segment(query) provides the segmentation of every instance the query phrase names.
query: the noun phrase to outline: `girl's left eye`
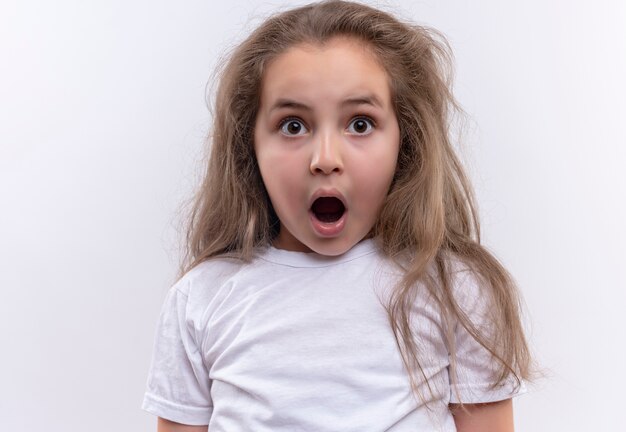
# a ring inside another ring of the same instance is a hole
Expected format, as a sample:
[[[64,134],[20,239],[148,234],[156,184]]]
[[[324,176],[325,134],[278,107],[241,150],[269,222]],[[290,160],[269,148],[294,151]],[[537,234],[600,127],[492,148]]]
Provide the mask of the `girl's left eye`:
[[[373,130],[375,126],[374,122],[370,119],[366,117],[358,117],[353,119],[350,123],[348,127],[348,131],[353,134],[360,135],[366,135],[370,134]]]

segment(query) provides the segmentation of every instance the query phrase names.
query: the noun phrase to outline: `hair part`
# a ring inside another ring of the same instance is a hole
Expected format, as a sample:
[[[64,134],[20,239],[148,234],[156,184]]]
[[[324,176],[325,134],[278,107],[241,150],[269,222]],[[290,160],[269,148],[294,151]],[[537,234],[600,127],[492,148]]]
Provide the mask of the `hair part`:
[[[513,375],[518,382],[531,380],[531,359],[520,317],[520,299],[513,279],[495,257],[480,244],[480,229],[472,188],[450,141],[449,133],[452,114],[462,112],[452,93],[452,55],[446,39],[434,29],[403,22],[384,12],[358,3],[330,0],[295,8],[271,17],[262,24],[235,50],[222,71],[215,100],[210,157],[203,181],[195,196],[189,218],[181,275],[205,260],[226,254],[246,261],[252,258],[254,247],[268,245],[278,233],[279,222],[263,183],[254,152],[253,139],[264,70],[271,61],[291,47],[304,43],[322,45],[333,38],[344,36],[362,41],[373,53],[388,74],[393,105],[400,129],[400,146],[396,171],[390,190],[371,235],[376,238],[385,254],[403,264],[405,275],[385,307],[414,392],[425,403],[435,397],[431,388],[429,397],[418,389],[416,373],[428,380],[421,366],[419,349],[410,326],[410,311],[418,289],[427,289],[440,308],[444,323],[459,322],[491,355],[500,368],[494,387]],[[471,321],[454,296],[450,272],[450,258],[464,262],[479,279],[485,296],[491,300],[495,331],[487,335]],[[450,324],[446,333],[446,341],[451,351],[451,381],[456,383],[454,338]]]

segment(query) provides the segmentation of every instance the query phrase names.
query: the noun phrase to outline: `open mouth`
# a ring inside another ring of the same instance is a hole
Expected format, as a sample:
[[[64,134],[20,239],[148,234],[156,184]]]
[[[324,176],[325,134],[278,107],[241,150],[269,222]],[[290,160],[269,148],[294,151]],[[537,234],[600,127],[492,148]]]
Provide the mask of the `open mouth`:
[[[320,197],[315,200],[311,206],[311,210],[316,219],[324,223],[332,223],[338,221],[343,215],[345,211],[345,207],[341,200],[335,197]]]

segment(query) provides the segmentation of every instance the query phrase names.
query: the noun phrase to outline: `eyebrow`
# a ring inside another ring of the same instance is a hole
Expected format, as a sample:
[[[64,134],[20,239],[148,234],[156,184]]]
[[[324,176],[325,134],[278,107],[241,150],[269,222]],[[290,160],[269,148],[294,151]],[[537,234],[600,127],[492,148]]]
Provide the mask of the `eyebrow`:
[[[348,98],[341,102],[341,106],[362,105],[369,105],[383,109],[383,104],[377,96],[372,94],[373,95],[366,95]],[[272,106],[269,111],[270,112],[274,111],[274,110],[283,108],[300,109],[306,111],[312,111],[312,108],[305,104],[291,99],[283,98],[279,98]]]

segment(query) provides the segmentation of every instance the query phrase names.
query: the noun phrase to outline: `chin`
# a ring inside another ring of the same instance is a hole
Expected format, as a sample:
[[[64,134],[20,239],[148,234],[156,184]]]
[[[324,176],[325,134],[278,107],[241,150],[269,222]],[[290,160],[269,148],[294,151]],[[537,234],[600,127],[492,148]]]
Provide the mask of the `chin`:
[[[317,239],[313,241],[305,244],[312,251],[321,255],[332,257],[333,256],[338,256],[344,254],[362,240],[361,238],[357,239],[327,238],[329,239]]]

